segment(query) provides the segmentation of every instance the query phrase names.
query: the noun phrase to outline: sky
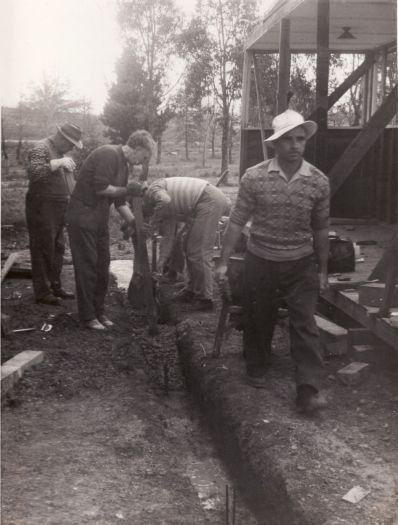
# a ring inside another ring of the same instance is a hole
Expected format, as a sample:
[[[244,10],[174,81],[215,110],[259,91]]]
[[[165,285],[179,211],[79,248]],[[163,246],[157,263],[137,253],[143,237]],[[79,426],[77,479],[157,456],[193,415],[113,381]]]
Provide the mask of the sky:
[[[115,78],[114,73],[115,64],[122,51],[122,42],[119,28],[116,21],[116,0],[0,0],[0,101],[3,106],[15,107],[24,95],[28,95],[32,90],[33,86],[39,84],[43,77],[56,78],[68,85],[70,94],[75,98],[84,98],[91,102],[92,111],[96,114],[100,114],[106,101],[108,89]],[[176,5],[189,17],[194,11],[196,0],[175,0]],[[260,5],[263,12],[277,0],[261,0]]]
[[[34,85],[40,82],[44,75],[67,83],[73,96],[91,101],[93,113],[100,114],[106,100],[108,88],[114,79],[114,67],[122,49],[122,43],[116,19],[116,0],[0,0],[0,84],[1,105],[13,107],[17,105],[22,95],[29,93]],[[195,0],[176,0],[176,4],[189,15],[194,10]]]

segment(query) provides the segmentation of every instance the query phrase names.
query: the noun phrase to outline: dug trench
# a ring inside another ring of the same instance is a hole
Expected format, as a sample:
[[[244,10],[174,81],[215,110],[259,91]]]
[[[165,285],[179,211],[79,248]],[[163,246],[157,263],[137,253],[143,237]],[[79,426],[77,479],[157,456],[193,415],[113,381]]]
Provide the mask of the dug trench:
[[[175,326],[161,325],[159,337],[148,337],[145,316],[131,310],[124,293],[113,282],[108,299],[108,313],[116,322],[115,328],[105,335],[82,330],[77,323],[74,303],[64,303],[52,320],[52,331],[44,333],[39,328],[54,309],[33,304],[30,281],[9,279],[3,285],[3,309],[10,313],[14,328],[36,326],[36,331],[3,339],[3,360],[26,348],[44,350],[45,361],[28,371],[12,392],[3,399],[3,521],[8,525],[53,523],[64,525],[85,523],[176,524],[224,523],[278,525],[310,524],[317,525],[392,525],[397,523],[398,451],[397,441],[398,367],[394,354],[373,364],[366,381],[350,388],[339,384],[336,373],[347,357],[328,361],[326,392],[330,407],[317,418],[309,419],[295,413],[293,373],[285,322],[278,327],[273,347],[273,364],[269,372],[269,388],[260,391],[246,385],[240,332],[233,329],[218,358],[213,357],[212,350],[220,302],[214,312],[198,313],[188,307],[172,305],[179,323]],[[361,486],[368,495],[355,504],[341,499],[354,486]],[[228,523],[226,513],[226,486],[229,490]],[[66,267],[70,285],[72,281],[71,267]],[[170,290],[165,287],[166,302]],[[238,489],[233,503],[234,486]]]
[[[10,278],[3,281],[3,311],[10,315],[11,329],[33,327],[35,331],[13,333],[2,339],[2,363],[23,350],[40,350],[44,352],[43,362],[27,370],[20,381],[2,398],[2,524],[41,525],[48,523],[64,525],[129,523],[138,525],[175,524],[224,524],[226,517],[226,487],[229,492],[228,506],[231,523],[244,523],[253,524],[257,522],[234,489],[234,482],[221,462],[199,414],[188,400],[176,350],[176,326],[163,324],[157,337],[148,336],[144,314],[131,310],[124,291],[112,282],[107,300],[107,312],[116,326],[105,334],[82,329],[77,321],[75,301],[64,301],[60,308],[34,304],[30,279]],[[73,285],[72,266],[64,266],[64,285],[70,289]],[[49,331],[40,331],[45,322],[52,327]]]

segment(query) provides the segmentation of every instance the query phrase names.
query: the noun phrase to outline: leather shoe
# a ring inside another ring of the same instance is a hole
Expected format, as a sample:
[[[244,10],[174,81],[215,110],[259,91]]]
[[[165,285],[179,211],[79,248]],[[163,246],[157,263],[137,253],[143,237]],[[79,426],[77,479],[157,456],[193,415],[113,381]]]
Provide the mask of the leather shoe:
[[[67,291],[62,288],[58,288],[60,289],[53,289],[53,292],[54,296],[64,299],[74,299],[75,297],[74,293]]]
[[[104,315],[100,315],[99,317],[98,315],[98,319],[101,324],[108,328],[110,328],[114,326],[114,324],[109,318]]]
[[[94,318],[96,319],[94,319],[87,321],[84,322],[84,326],[89,329],[94,330],[102,331],[106,330],[106,327],[102,324],[100,323],[98,319]]]
[[[36,303],[41,304],[45,304],[55,306],[59,306],[62,304],[59,298],[54,295],[50,294],[47,295],[37,300],[36,299]]]

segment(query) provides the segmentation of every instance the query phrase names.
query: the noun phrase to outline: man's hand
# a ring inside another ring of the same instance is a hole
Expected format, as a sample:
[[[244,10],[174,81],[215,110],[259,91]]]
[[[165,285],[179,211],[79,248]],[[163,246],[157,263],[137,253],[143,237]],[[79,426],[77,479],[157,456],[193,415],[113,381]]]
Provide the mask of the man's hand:
[[[154,229],[151,224],[147,223],[142,224],[141,233],[147,237],[153,237],[155,234]]]
[[[131,222],[124,222],[121,227],[120,229],[122,232],[124,241],[125,240],[129,240],[135,232],[135,222],[133,221]]]
[[[224,283],[228,279],[227,274],[227,265],[222,263],[218,265],[217,266],[215,270],[215,276],[216,282],[220,285]]]
[[[71,157],[63,157],[59,159],[54,159],[50,160],[50,163],[51,171],[55,171],[59,169],[59,168],[63,168],[68,171],[72,172],[76,169],[76,165],[74,161]]]
[[[320,293],[322,293],[326,291],[329,287],[328,278],[328,274],[326,273],[320,273],[318,274],[320,286]]]
[[[141,197],[143,192],[143,188],[142,185],[135,181],[132,181],[127,184],[126,191],[127,191],[127,195],[135,197]]]

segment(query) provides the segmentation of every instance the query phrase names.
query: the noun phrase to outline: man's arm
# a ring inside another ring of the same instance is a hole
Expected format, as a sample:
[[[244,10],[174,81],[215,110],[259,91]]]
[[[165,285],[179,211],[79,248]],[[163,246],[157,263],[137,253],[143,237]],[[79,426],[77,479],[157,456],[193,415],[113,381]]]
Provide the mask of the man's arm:
[[[220,284],[226,280],[227,267],[230,255],[231,255],[235,245],[237,242],[244,227],[244,225],[239,225],[230,221],[229,221],[223,237],[222,249],[219,261],[216,268],[215,275],[216,279]]]
[[[127,225],[132,225],[134,224],[134,216],[130,208],[127,204],[122,205],[116,208],[118,212]]]
[[[97,195],[103,196],[111,198],[126,197],[127,195],[134,196],[142,196],[142,187],[138,182],[132,181],[125,187],[116,186],[112,185],[109,185],[104,189],[96,191]]]
[[[315,230],[313,233],[313,237],[314,251],[317,259],[318,265],[318,271],[320,283],[320,288],[321,292],[327,289],[328,285],[328,270],[327,268],[328,264],[329,248],[328,227],[320,230]]]

